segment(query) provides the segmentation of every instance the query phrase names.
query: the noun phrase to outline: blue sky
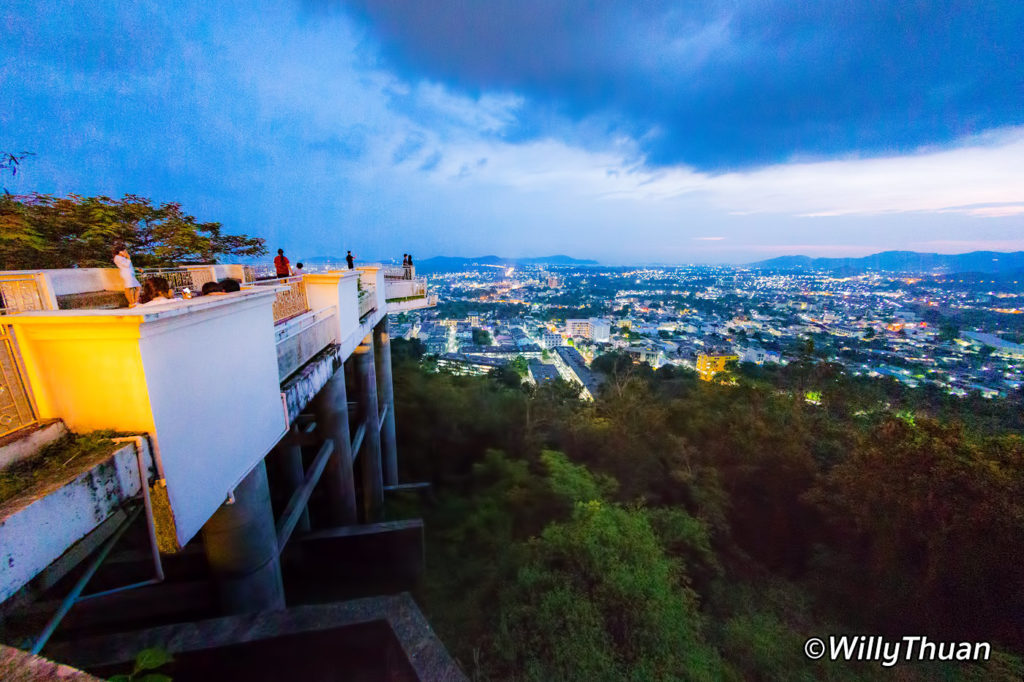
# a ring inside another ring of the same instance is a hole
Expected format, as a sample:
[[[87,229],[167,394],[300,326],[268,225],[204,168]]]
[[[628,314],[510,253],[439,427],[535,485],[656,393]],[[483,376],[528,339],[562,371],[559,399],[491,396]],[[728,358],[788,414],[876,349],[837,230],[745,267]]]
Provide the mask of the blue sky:
[[[713,2],[509,0],[425,3],[400,0],[252,3],[5,2],[0,10],[5,42],[0,58],[0,150],[36,152],[8,187],[13,192],[139,194],[179,202],[199,218],[262,237],[298,258],[354,251],[364,259],[413,254],[534,256],[561,253],[608,262],[741,262],[790,253],[845,256],[890,249],[952,252],[1024,248],[1024,2]]]

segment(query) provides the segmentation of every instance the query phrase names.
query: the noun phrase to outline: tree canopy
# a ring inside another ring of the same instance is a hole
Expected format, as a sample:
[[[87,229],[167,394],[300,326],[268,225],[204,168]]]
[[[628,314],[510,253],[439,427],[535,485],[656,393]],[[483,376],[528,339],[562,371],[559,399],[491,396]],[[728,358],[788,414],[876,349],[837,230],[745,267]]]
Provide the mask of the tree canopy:
[[[690,371],[645,371],[614,356],[607,360],[607,381],[594,402],[584,402],[554,381],[524,390],[487,378],[425,373],[413,357],[393,357],[402,479],[432,481],[437,503],[403,511],[425,516],[428,563],[419,599],[435,628],[472,679],[553,680],[889,680],[893,671],[876,664],[808,660],[802,650],[807,637],[854,632],[896,637],[920,633],[935,641],[990,641],[994,656],[986,663],[935,662],[900,665],[900,680],[1018,680],[1024,675],[1022,630],[1024,567],[1014,557],[1024,541],[1024,458],[1019,397],[998,401],[939,399],[923,391],[909,396],[886,381],[849,377],[828,363],[795,363],[781,370],[738,367],[736,386],[702,382]],[[818,404],[807,403],[806,392],[819,394]]]
[[[0,195],[0,268],[9,270],[82,267],[110,267],[113,245],[123,243],[132,255],[136,265],[145,266],[213,262],[220,256],[252,257],[266,254],[263,238],[225,234],[219,222],[201,222],[183,210],[180,204],[172,202],[156,204],[150,199],[128,194],[120,199],[71,195],[64,197],[42,194],[20,196]]]

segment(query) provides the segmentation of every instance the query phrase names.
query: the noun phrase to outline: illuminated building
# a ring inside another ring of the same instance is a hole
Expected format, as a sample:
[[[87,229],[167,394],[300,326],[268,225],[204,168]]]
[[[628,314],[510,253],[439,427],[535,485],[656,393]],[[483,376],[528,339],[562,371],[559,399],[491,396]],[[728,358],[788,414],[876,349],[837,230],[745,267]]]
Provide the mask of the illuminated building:
[[[608,320],[600,318],[591,318],[587,319],[566,319],[566,334],[571,337],[586,338],[598,342],[607,342],[610,337],[611,324]]]
[[[700,353],[697,358],[696,368],[701,378],[706,381],[711,381],[716,374],[725,370],[726,366],[729,362],[738,360],[738,356],[732,353],[720,352]]]

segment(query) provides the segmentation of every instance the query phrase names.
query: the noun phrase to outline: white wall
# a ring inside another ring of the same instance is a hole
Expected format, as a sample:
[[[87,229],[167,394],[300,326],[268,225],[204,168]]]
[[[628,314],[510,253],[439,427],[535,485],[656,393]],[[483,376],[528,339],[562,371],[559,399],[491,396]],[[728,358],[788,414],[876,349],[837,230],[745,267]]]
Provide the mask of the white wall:
[[[76,268],[72,269],[45,270],[46,277],[55,296],[102,291],[121,291],[124,287],[123,281],[117,268]]]
[[[197,309],[189,314],[142,323],[139,343],[156,433],[156,445],[181,546],[194,536],[244,476],[267,454],[285,432],[285,416],[280,390],[272,309],[273,291],[231,294],[217,299],[231,304]]]

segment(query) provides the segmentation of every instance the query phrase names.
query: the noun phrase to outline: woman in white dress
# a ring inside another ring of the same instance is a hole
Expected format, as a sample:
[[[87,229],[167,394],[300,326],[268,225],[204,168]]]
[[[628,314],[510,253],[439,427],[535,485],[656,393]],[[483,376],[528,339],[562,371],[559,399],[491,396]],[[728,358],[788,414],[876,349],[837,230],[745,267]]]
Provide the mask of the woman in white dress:
[[[114,248],[113,263],[118,268],[124,284],[126,298],[130,307],[135,307],[138,301],[140,283],[136,277],[134,268],[132,264],[130,255],[123,245],[119,245]]]

